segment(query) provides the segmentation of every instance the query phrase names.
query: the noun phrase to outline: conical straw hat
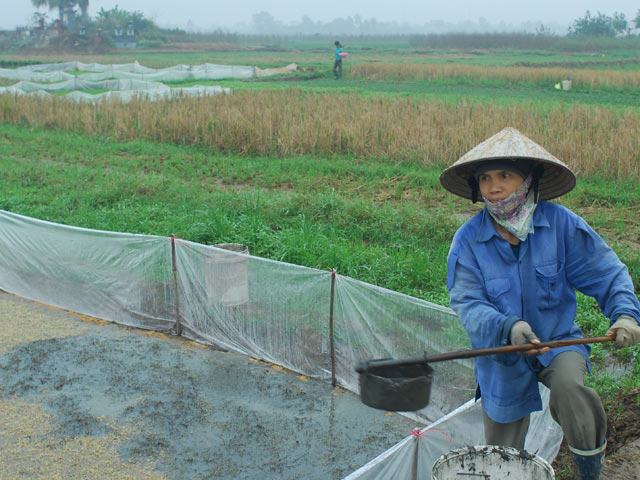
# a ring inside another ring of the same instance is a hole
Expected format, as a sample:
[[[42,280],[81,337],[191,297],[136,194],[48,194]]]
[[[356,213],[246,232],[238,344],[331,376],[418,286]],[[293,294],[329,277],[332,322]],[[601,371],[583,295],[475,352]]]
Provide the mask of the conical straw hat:
[[[515,160],[522,159],[536,161],[544,166],[544,172],[539,181],[539,200],[548,200],[558,197],[572,190],[576,183],[576,177],[569,167],[536,143],[514,128],[507,127],[478,145],[464,155],[440,175],[440,182],[445,189],[457,195],[468,199],[472,199],[472,189],[468,181],[480,163],[490,160]]]

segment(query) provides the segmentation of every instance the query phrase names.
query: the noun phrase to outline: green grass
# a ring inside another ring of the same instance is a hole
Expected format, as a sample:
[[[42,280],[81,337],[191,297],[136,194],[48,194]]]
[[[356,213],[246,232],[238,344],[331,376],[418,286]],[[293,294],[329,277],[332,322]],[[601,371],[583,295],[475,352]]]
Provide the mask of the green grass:
[[[439,168],[425,168],[417,162],[386,163],[342,157],[328,159],[308,157],[280,158],[225,156],[215,155],[202,148],[158,144],[142,141],[123,143],[60,132],[4,126],[0,130],[3,140],[0,168],[0,208],[53,221],[97,229],[161,235],[176,234],[188,240],[208,244],[224,242],[246,243],[254,255],[307,266],[330,265],[345,275],[442,304],[448,304],[445,283],[446,254],[453,234],[462,221],[453,214],[474,209],[439,188]],[[562,202],[580,213],[586,198],[597,201],[597,192],[615,191],[608,199],[610,207],[624,212],[618,216],[586,211],[586,219],[602,230],[628,265],[637,285],[640,281],[640,259],[635,249],[616,239],[628,229],[628,217],[640,203],[640,188],[631,181],[621,182],[618,189],[599,179],[587,179]]]
[[[99,55],[78,53],[58,54],[47,52],[40,55],[32,54],[26,59],[24,53],[0,52],[0,65],[10,66],[41,62],[79,60],[88,63],[131,63],[135,61],[152,68],[161,68],[183,63],[189,64],[214,63],[245,65],[255,65],[263,68],[283,65],[294,62],[304,66],[321,67],[329,63],[333,52],[333,42],[329,40],[315,40],[310,38],[276,39],[272,42],[258,42],[235,45],[204,44],[192,51],[186,50],[169,45],[159,51],[151,49],[137,49],[133,51],[114,50],[113,52]],[[560,66],[565,63],[570,69],[591,68],[603,68],[619,70],[640,70],[640,51],[623,39],[599,45],[589,52],[574,52],[546,50],[495,49],[491,50],[458,48],[418,49],[412,47],[408,39],[399,38],[395,40],[367,41],[355,40],[343,41],[344,49],[350,53],[349,62],[383,61],[417,63],[439,63],[487,66],[512,66],[524,63],[542,65],[551,64]]]
[[[355,162],[353,158],[323,159],[302,157],[285,159],[214,156],[201,149],[138,142],[123,144],[63,133],[1,127],[5,145],[2,152],[0,208],[53,221],[91,228],[162,235],[174,234],[201,243],[239,242],[247,244],[253,254],[306,266],[331,265],[342,274],[442,303],[447,299],[443,280],[445,262],[433,260],[447,255],[447,242],[457,225],[442,211],[426,211],[413,202],[402,202],[404,182],[417,194],[436,187],[437,172],[420,169],[417,165],[382,165],[372,162]],[[440,240],[435,248],[424,235],[424,231],[439,232]],[[389,190],[394,202],[377,202],[376,197],[383,190]],[[91,159],[84,155],[91,150]]]
[[[443,81],[419,82],[401,82],[365,81],[349,79],[347,70],[346,78],[340,81],[333,80],[331,71],[327,69],[324,73],[317,72],[318,78],[306,78],[286,82],[282,79],[245,81],[233,80],[174,82],[166,82],[171,86],[218,85],[236,90],[253,90],[274,89],[278,90],[297,88],[319,92],[344,93],[356,91],[363,95],[393,97],[412,97],[453,102],[463,100],[481,103],[488,103],[505,105],[514,104],[528,104],[535,103],[543,106],[560,105],[582,105],[607,106],[620,109],[640,111],[640,92],[630,92],[618,91],[611,89],[558,91],[551,85],[544,87],[537,86],[489,84],[485,85],[463,84],[453,79],[449,82]],[[288,77],[297,77],[294,73]]]

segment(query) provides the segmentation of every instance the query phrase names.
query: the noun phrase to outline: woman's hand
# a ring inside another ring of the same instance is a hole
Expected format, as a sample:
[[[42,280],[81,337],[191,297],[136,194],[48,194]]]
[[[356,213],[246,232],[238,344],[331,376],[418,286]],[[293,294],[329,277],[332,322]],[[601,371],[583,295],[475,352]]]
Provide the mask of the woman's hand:
[[[536,349],[535,345],[541,343],[538,337],[533,332],[530,326],[527,322],[520,320],[513,325],[509,334],[510,343],[513,345],[522,345],[531,344],[533,348],[529,351],[523,352],[522,355],[538,355],[546,353],[551,349],[547,347],[540,349]]]
[[[636,320],[630,316],[626,315],[620,315],[620,316],[610,329],[608,330],[607,335],[614,335],[614,344],[616,348],[623,348],[632,346],[640,343],[640,326]]]

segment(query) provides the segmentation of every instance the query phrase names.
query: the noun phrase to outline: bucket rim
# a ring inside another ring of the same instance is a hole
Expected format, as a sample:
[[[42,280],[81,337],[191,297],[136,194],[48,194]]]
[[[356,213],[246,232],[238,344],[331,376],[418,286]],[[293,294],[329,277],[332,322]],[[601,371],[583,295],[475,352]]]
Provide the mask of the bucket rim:
[[[230,252],[244,254],[248,254],[248,246],[244,244],[238,243],[220,243],[218,244],[212,245],[212,247]]]
[[[543,458],[534,453],[512,447],[496,445],[476,445],[461,448],[448,452],[439,457],[432,465],[432,472],[436,470],[440,465],[444,464],[457,457],[477,453],[505,455],[505,454],[515,457],[519,457],[527,460],[532,461],[550,474],[551,478],[555,478],[555,473],[550,463]]]

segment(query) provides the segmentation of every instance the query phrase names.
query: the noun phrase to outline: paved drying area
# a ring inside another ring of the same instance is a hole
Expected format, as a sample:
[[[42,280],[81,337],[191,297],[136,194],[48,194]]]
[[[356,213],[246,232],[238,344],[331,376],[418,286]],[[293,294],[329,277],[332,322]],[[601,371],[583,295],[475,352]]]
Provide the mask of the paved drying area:
[[[87,318],[0,292],[0,479],[237,479],[341,479],[409,434],[416,424],[403,417],[363,406],[355,395],[321,382],[297,376],[238,354],[219,352],[182,339],[124,327]]]

